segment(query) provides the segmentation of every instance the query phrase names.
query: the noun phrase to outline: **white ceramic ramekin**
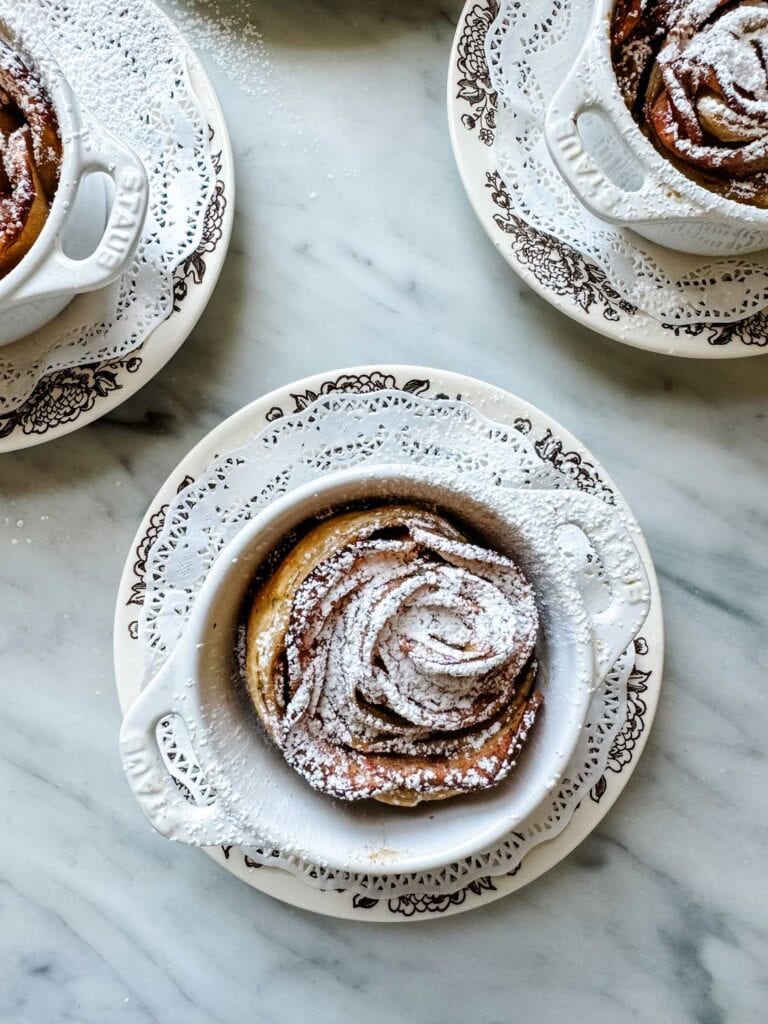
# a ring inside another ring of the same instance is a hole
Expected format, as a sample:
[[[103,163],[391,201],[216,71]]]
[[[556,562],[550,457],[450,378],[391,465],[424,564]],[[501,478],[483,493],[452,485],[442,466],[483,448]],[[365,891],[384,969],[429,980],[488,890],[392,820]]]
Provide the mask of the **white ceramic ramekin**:
[[[80,107],[76,97],[58,66],[46,55],[29,55],[22,49],[23,56],[37,72],[47,88],[58,119],[63,151],[59,185],[43,229],[30,251],[12,271],[0,280],[0,346],[33,332],[57,315],[78,293],[95,290],[110,283],[128,266],[140,237],[148,202],[148,183],[144,167],[134,152]],[[115,185],[111,203],[102,178],[93,176],[98,172],[108,175]]]
[[[526,818],[551,792],[569,761],[582,728],[592,692],[639,630],[650,606],[648,582],[635,545],[617,515],[599,499],[574,491],[513,490],[490,486],[480,494],[400,465],[345,470],[291,491],[252,519],[220,554],[202,588],[179,646],[128,711],[121,730],[121,757],[135,797],[151,823],[162,835],[191,845],[214,846],[231,844],[274,848],[324,866],[361,873],[396,873],[426,870],[453,862],[490,846]],[[361,499],[425,501],[472,524],[494,547],[515,557],[536,590],[542,629],[537,646],[545,704],[518,765],[510,777],[488,791],[410,808],[394,808],[370,801],[345,804],[313,790],[287,763],[262,730],[237,674],[237,628],[256,569],[287,532],[324,510]],[[182,720],[213,801],[204,806],[189,801],[175,785],[159,747],[158,726],[171,714]]]
[[[686,177],[658,152],[635,124],[619,90],[611,58],[610,29],[614,0],[597,0],[591,27],[577,59],[547,108],[544,125],[546,143],[560,174],[591,213],[609,223],[630,228],[647,239],[676,250],[701,255],[739,255],[768,248],[768,211],[721,197]]]

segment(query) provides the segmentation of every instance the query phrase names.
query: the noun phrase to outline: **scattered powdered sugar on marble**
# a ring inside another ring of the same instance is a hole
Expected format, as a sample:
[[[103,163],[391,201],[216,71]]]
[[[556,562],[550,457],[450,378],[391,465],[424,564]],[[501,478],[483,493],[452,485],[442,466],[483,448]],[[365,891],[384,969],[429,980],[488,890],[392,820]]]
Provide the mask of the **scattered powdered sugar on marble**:
[[[116,283],[97,292],[78,296],[60,316],[34,334],[0,350],[0,411],[8,412],[22,404],[42,375],[52,371],[123,356],[138,347],[173,310],[174,272],[199,246],[216,176],[211,157],[209,127],[187,73],[188,48],[180,33],[151,0],[135,0],[129,5],[104,4],[98,0],[55,0],[41,5],[37,0],[0,0],[0,16],[26,52],[50,52],[74,91],[84,111],[92,113],[141,156],[150,178],[150,201],[143,237],[131,265]]]
[[[164,6],[192,46],[226,76],[232,79],[249,95],[262,101],[270,100],[274,103],[277,99],[272,58],[264,43],[264,39],[254,20],[255,7],[251,0],[233,0],[223,5],[216,0],[166,0]]]

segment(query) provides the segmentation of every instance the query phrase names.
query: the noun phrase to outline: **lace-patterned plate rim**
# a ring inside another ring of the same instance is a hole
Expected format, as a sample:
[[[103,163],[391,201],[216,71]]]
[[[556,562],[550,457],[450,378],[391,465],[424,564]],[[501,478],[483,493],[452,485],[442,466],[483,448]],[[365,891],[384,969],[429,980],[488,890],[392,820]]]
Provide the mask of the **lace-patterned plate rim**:
[[[217,176],[213,198],[206,212],[206,224],[200,248],[177,269],[174,285],[174,305],[171,315],[148,336],[140,347],[123,357],[109,362],[85,365],[55,372],[41,379],[27,401],[15,411],[0,419],[0,453],[20,450],[50,441],[79,429],[109,413],[137,392],[159,372],[187,339],[205,309],[222,269],[232,230],[234,207],[234,164],[229,135],[224,115],[213,86],[197,55],[185,44],[185,57],[195,94],[205,113],[211,133],[212,149]]]
[[[741,322],[726,324],[707,323],[678,326],[661,323],[620,298],[607,281],[602,270],[568,246],[522,222],[511,210],[508,191],[494,163],[493,146],[496,124],[497,97],[490,80],[485,54],[485,39],[499,11],[499,0],[467,0],[459,19],[450,57],[447,87],[448,122],[454,156],[465,191],[479,221],[503,258],[534,291],[571,319],[607,337],[633,347],[679,357],[714,359],[746,357],[768,353],[768,310],[762,310]],[[579,0],[562,0],[565,5]]]
[[[300,410],[320,396],[340,391],[359,392],[396,388],[425,397],[449,398],[465,401],[496,422],[503,422],[532,438],[538,457],[569,477],[577,487],[619,504],[631,519],[631,513],[604,469],[579,441],[546,414],[506,391],[469,377],[431,368],[382,365],[357,367],[316,375],[280,388],[249,404],[218,426],[183,459],[154,498],[137,531],[125,565],[118,594],[114,628],[114,658],[118,696],[124,713],[138,695],[143,675],[141,652],[136,639],[136,623],[143,598],[146,557],[161,529],[168,505],[179,491],[198,478],[216,457],[245,443],[268,423]],[[658,701],[663,667],[663,628],[660,599],[653,563],[641,534],[636,538],[652,585],[651,613],[636,644],[636,664],[628,684],[628,715],[612,749],[607,770],[558,837],[533,849],[513,875],[478,879],[452,895],[408,895],[389,900],[370,900],[350,893],[314,890],[286,871],[259,864],[238,847],[205,849],[205,853],[247,884],[293,906],[345,919],[394,923],[430,919],[474,909],[521,888],[557,864],[597,826],[625,786],[645,745]]]

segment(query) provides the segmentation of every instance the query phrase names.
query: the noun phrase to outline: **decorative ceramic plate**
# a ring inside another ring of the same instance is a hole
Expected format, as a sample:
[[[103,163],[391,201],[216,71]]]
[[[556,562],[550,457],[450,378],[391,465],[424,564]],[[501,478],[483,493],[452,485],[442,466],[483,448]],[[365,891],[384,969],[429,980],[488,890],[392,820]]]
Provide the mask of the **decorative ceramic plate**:
[[[493,148],[496,126],[497,95],[491,84],[485,53],[485,38],[499,11],[498,0],[468,0],[460,18],[451,53],[448,81],[448,118],[454,154],[465,190],[480,221],[499,252],[528,285],[564,314],[600,333],[632,346],[667,354],[697,358],[728,358],[758,355],[768,350],[768,310],[763,310],[738,323],[664,325],[621,298],[607,280],[603,271],[573,248],[528,225],[512,211],[509,193],[496,167]]]
[[[166,512],[175,495],[199,476],[217,455],[242,445],[271,421],[302,409],[319,396],[339,391],[356,392],[398,388],[415,394],[461,400],[529,437],[539,458],[563,474],[579,489],[604,496],[618,493],[611,480],[586,449],[552,419],[519,398],[490,385],[461,375],[424,368],[386,365],[362,367],[311,377],[274,391],[240,410],[204,438],[173,472],[150,505],[136,536],[121,579],[115,620],[114,653],[118,695],[124,713],[139,694],[143,676],[141,650],[137,639],[138,613],[144,599],[146,559],[164,523]],[[350,893],[313,889],[285,870],[259,865],[240,847],[209,848],[204,851],[233,874],[260,890],[293,905],[337,917],[377,921],[417,920],[472,909],[519,889],[560,861],[600,822],[628,780],[646,740],[659,695],[663,660],[663,630],[659,593],[652,561],[641,536],[637,541],[652,587],[651,611],[640,636],[635,642],[636,662],[628,683],[629,713],[610,751],[608,768],[573,815],[569,824],[555,839],[535,847],[511,875],[482,878],[449,895],[407,895],[384,901]]]
[[[212,155],[217,178],[213,195],[206,212],[202,240],[198,249],[177,268],[174,281],[174,305],[170,316],[135,350],[115,360],[88,364],[51,373],[41,379],[27,400],[18,408],[0,418],[0,453],[29,447],[54,439],[84,426],[109,412],[135,393],[165,365],[190,334],[206,306],[221,270],[231,234],[234,208],[234,178],[232,152],[225,119],[212,85],[198,58],[190,49],[186,55],[191,83],[210,126]]]

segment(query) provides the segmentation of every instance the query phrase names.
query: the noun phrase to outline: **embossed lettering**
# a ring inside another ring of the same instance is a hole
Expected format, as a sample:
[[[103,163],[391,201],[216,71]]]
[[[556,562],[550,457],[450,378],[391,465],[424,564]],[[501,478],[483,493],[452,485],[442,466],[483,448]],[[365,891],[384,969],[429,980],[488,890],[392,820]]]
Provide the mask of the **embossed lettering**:
[[[571,165],[575,173],[586,186],[585,190],[588,195],[595,195],[603,190],[608,184],[604,175],[595,165],[582,143],[575,128],[566,127],[556,138],[559,144],[563,155]]]
[[[141,191],[143,180],[139,172],[132,168],[124,168],[117,179],[118,190],[108,228],[96,257],[96,261],[103,267],[110,270],[118,267],[128,254],[133,241],[142,199]]]

